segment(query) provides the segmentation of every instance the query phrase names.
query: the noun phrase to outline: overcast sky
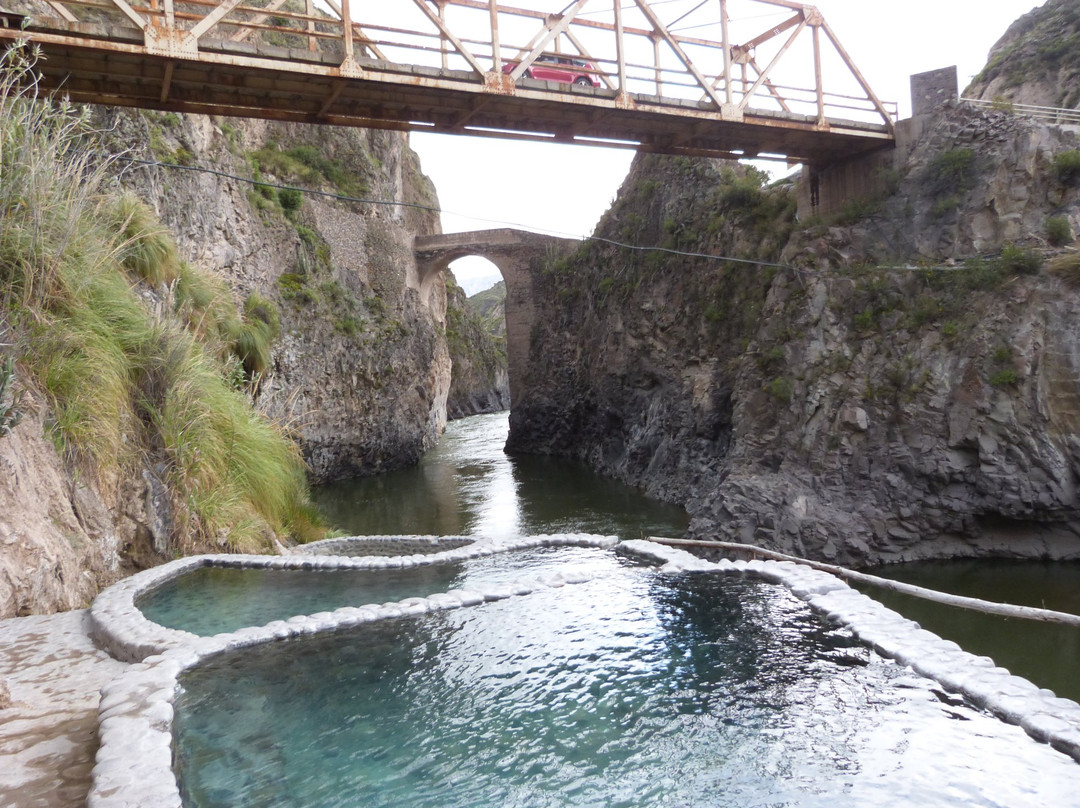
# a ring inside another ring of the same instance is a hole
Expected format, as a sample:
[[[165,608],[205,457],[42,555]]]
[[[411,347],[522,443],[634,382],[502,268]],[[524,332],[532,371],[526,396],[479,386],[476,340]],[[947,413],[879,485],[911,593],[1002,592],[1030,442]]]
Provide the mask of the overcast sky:
[[[421,157],[423,169],[435,183],[442,207],[445,233],[510,226],[575,237],[587,236],[613,199],[628,169],[633,153],[624,150],[421,133],[413,133],[412,144]],[[883,100],[898,102],[902,118],[910,114],[909,75],[957,64],[961,90],[984,65],[988,51],[1016,18],[1042,4],[1036,0],[908,0],[902,3],[879,0],[819,0],[815,3],[877,95]],[[494,273],[494,267],[482,259],[472,258],[455,263],[453,269],[460,282],[469,285],[469,279]],[[530,0],[522,0],[517,5],[530,8]]]

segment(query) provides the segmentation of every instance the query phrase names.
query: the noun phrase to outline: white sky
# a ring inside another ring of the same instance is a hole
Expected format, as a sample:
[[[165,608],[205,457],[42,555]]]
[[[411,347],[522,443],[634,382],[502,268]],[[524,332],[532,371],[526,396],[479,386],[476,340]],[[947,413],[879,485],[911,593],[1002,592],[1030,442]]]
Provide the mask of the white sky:
[[[587,236],[613,199],[628,169],[633,152],[625,150],[422,133],[413,133],[412,146],[420,155],[424,172],[434,181],[442,207],[445,233],[513,226],[572,237]],[[882,100],[898,102],[901,118],[910,115],[909,76],[917,73],[957,64],[961,91],[985,63],[988,51],[1016,18],[1042,4],[1039,0],[908,0],[904,3],[881,0],[819,0],[815,3],[871,87]],[[459,283],[495,273],[494,267],[483,259],[467,257],[452,266]],[[530,0],[521,0],[513,5],[531,7]]]

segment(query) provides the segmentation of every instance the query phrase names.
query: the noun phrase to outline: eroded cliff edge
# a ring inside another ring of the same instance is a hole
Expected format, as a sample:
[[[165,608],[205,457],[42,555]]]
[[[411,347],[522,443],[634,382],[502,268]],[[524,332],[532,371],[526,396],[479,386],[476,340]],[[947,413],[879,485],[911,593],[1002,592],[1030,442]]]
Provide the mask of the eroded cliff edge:
[[[436,440],[445,424],[451,365],[445,339],[446,295],[440,278],[421,293],[412,252],[413,237],[438,232],[437,197],[402,133],[103,109],[100,120],[116,145],[136,143],[129,156],[176,167],[130,165],[120,179],[153,205],[189,261],[228,280],[241,304],[253,292],[274,302],[281,316],[281,337],[273,347],[255,398],[262,411],[293,424],[314,482],[375,473],[415,462]],[[309,188],[322,194],[289,195],[277,186]],[[254,177],[263,183],[255,186],[242,180]]]
[[[847,564],[977,554],[1080,558],[1080,420],[1080,304],[1073,237],[1080,229],[1076,131],[953,101],[939,110],[910,150],[880,164],[882,194],[849,202],[829,219],[796,221],[794,185],[765,186],[752,169],[718,161],[641,156],[596,235],[626,244],[663,246],[666,252],[642,251],[593,242],[547,266],[538,277],[541,326],[533,333],[531,380],[512,412],[510,450],[570,455],[691,511],[693,537],[742,541]]]
[[[225,285],[223,295],[203,281],[191,287],[191,271],[172,281],[134,280],[132,288],[145,317],[167,331],[186,316],[189,332],[211,331],[210,342],[222,344],[225,380],[298,441],[313,481],[371,473],[413,462],[437,439],[445,423],[451,364],[446,337],[446,295],[441,277],[420,288],[411,249],[414,236],[437,231],[437,201],[403,135],[224,119],[96,109],[84,148],[119,156],[109,166],[108,198],[130,191],[150,205],[167,230],[160,243],[176,241],[183,263]],[[48,380],[37,385],[30,331],[0,317],[4,359],[15,360],[15,390],[0,405],[16,407],[22,419],[0,443],[0,616],[44,612],[86,605],[97,591],[124,573],[191,551],[269,549],[287,538],[280,525],[252,524],[238,543],[226,525],[193,532],[188,490],[173,484],[176,452],[144,439],[141,423],[117,423],[122,445],[146,451],[142,462],[90,463],[61,448]],[[221,334],[208,313],[206,327],[190,314],[204,309],[231,313],[236,331]],[[135,396],[155,398],[159,393],[152,384]],[[163,226],[146,220],[150,241]],[[136,385],[152,382],[142,367]]]

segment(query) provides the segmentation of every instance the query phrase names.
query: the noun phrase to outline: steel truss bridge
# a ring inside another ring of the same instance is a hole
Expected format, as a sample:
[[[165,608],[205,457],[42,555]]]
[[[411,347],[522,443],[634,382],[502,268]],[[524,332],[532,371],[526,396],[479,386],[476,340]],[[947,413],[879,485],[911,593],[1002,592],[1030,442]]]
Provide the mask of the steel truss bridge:
[[[522,0],[533,8],[501,6],[489,0],[0,0],[0,41],[27,40],[42,49],[41,84],[78,102],[315,123],[620,146],[646,151],[697,156],[770,157],[822,165],[891,144],[896,107],[883,103],[875,94],[817,8],[783,0],[569,0]],[[535,63],[559,56],[575,58],[600,86],[580,86],[530,78]]]

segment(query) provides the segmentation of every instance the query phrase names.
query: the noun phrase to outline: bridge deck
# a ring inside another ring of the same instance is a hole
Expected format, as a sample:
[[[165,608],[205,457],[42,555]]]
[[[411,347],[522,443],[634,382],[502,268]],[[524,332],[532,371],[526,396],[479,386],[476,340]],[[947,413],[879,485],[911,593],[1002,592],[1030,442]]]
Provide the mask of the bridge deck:
[[[339,42],[323,42],[318,49],[277,47],[233,38],[200,37],[197,53],[182,53],[173,48],[149,47],[146,32],[129,24],[67,21],[59,17],[5,15],[7,27],[0,23],[0,40],[25,36],[42,48],[46,60],[39,64],[44,88],[61,90],[74,101],[185,112],[241,116],[375,128],[469,134],[563,142],[593,142],[665,153],[717,156],[783,155],[791,160],[822,164],[891,144],[891,124],[820,118],[781,110],[746,109],[733,115],[709,102],[619,91],[606,87],[572,86],[520,77],[516,83],[505,76],[355,56],[346,60]]]

